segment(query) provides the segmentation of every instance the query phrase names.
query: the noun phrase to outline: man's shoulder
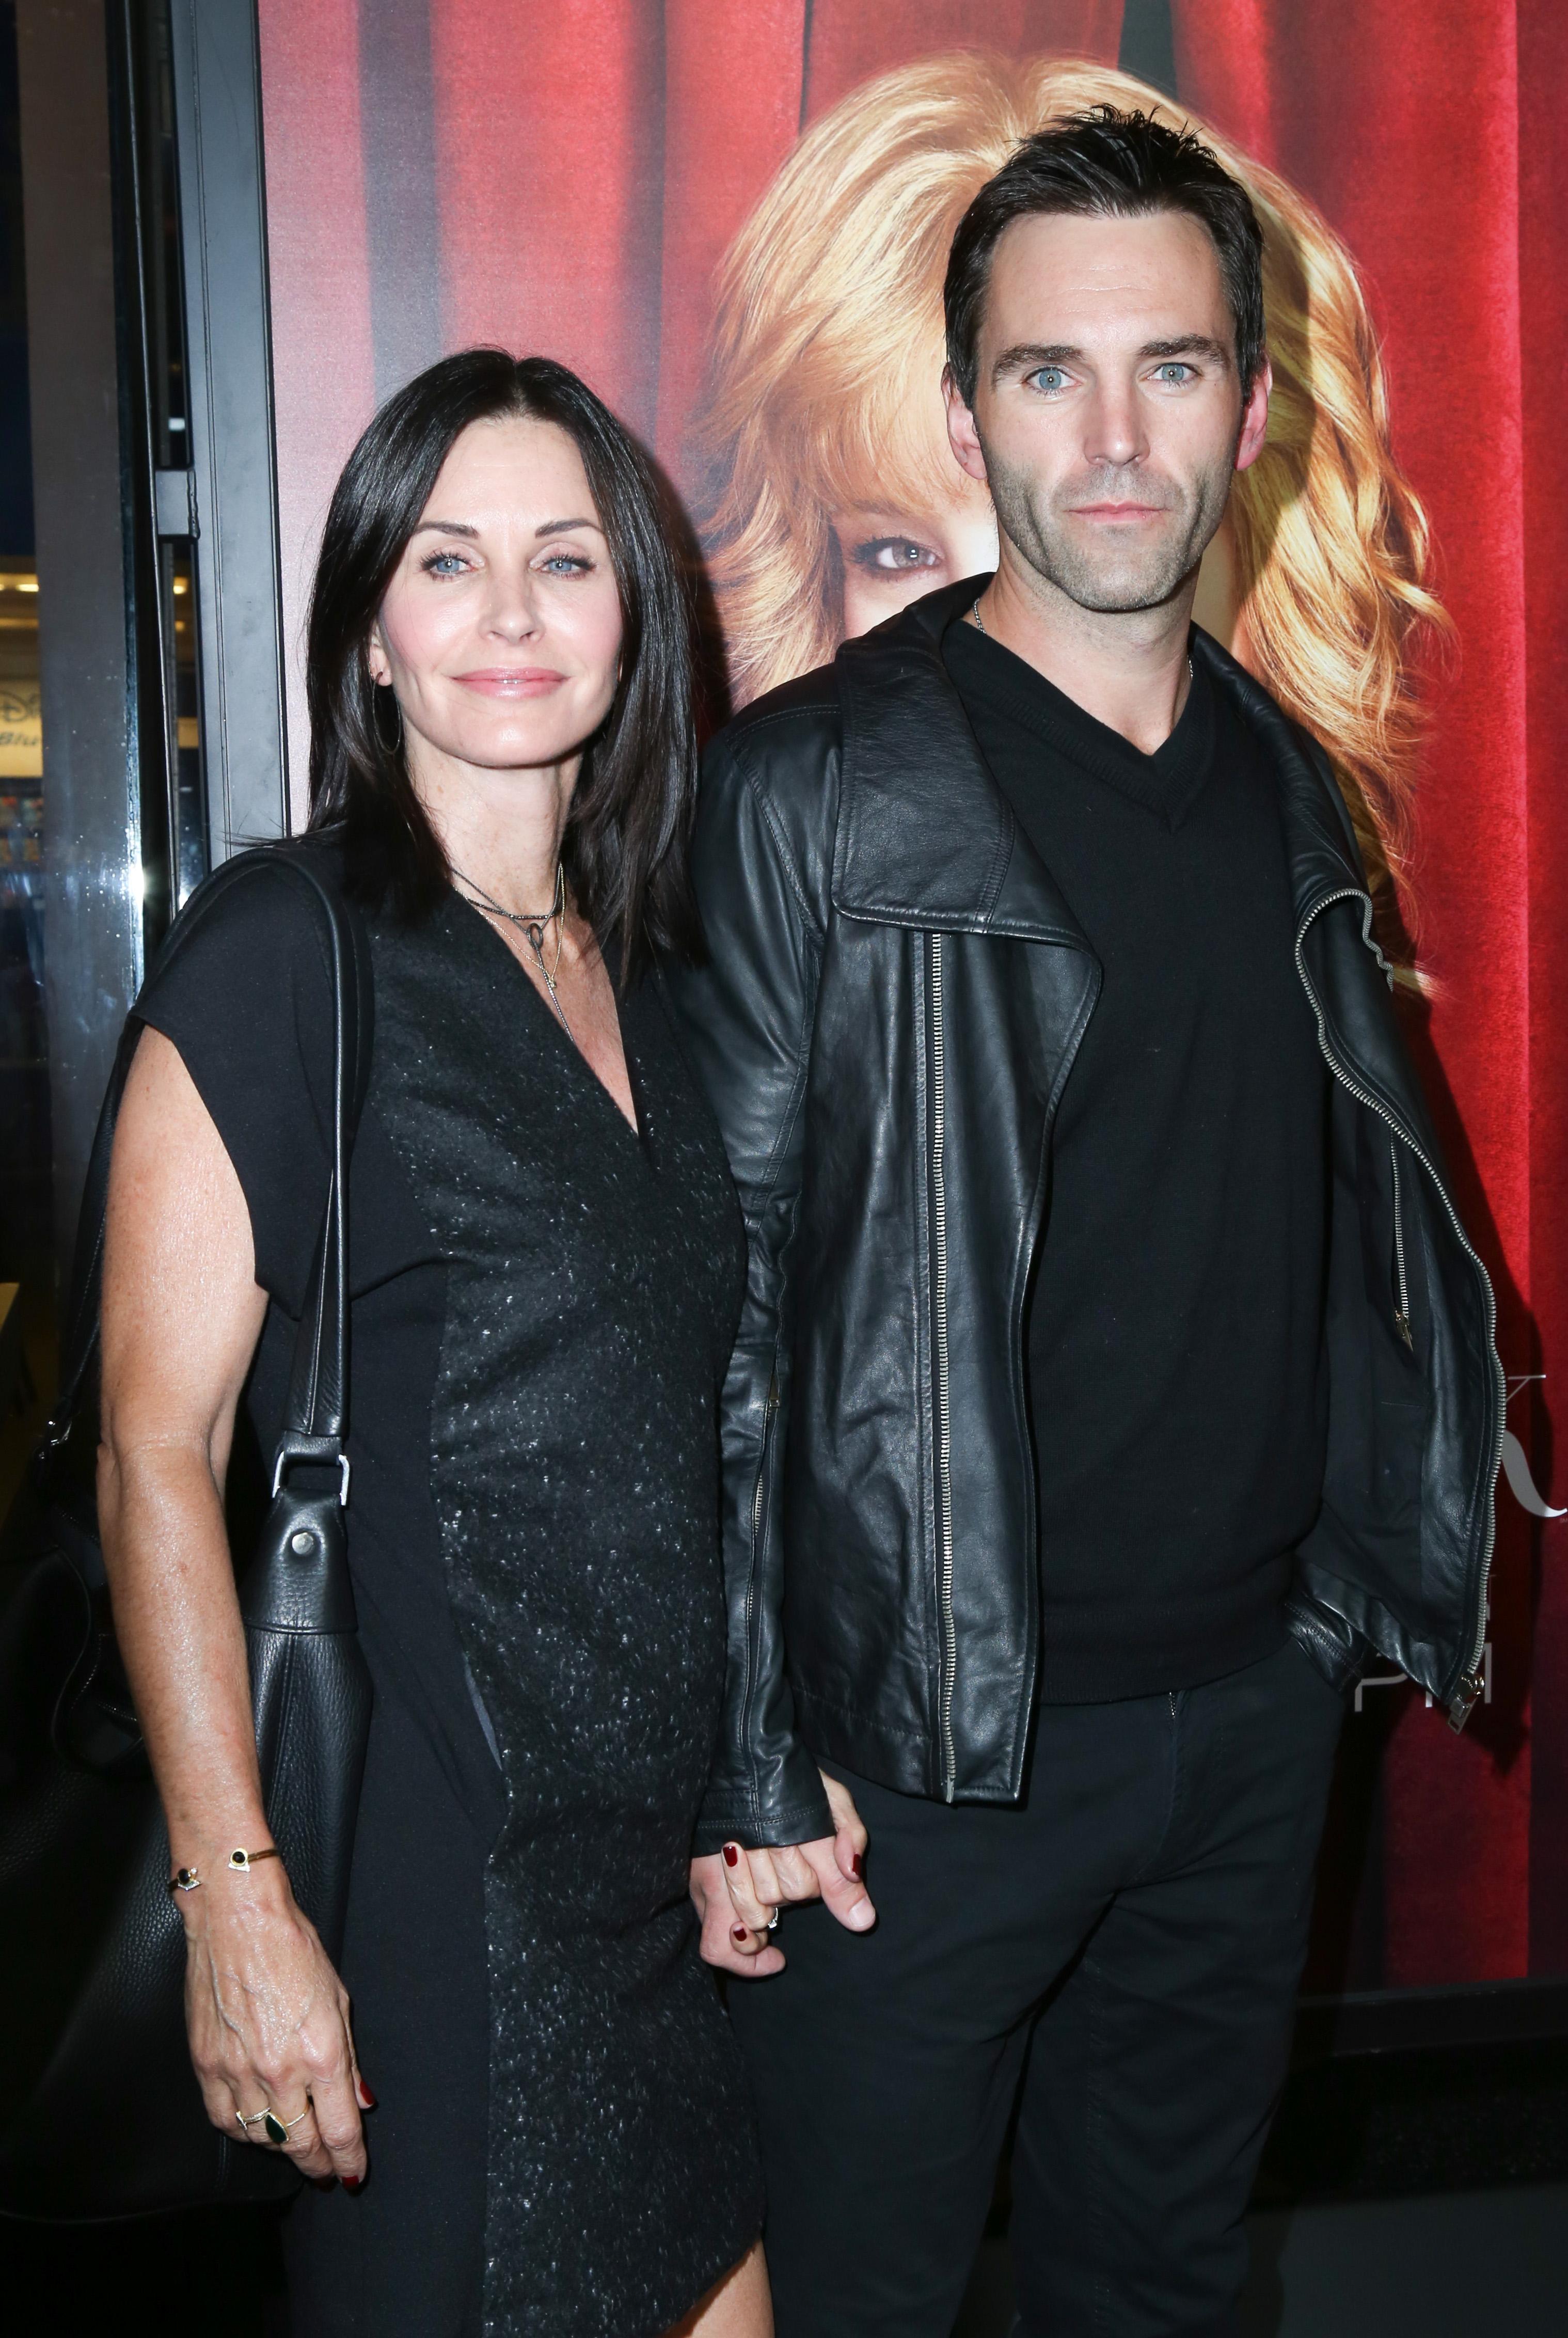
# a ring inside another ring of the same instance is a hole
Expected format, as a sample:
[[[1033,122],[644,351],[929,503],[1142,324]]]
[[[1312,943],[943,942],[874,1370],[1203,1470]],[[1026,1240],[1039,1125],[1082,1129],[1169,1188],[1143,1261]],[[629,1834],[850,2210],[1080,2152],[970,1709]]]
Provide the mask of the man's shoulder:
[[[842,742],[843,714],[837,666],[830,663],[781,684],[750,702],[714,736],[704,760],[711,769],[727,764],[740,769],[757,784],[792,794],[818,791],[835,773]]]

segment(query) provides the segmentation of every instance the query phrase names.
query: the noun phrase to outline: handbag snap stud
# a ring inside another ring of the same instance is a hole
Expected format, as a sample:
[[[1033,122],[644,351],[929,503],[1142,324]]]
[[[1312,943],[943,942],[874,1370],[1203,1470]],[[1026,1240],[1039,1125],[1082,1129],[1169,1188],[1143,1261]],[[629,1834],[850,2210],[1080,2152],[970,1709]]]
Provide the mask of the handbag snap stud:
[[[289,1537],[289,1548],[298,1555],[308,1554],[315,1546],[315,1537],[311,1532],[299,1528]]]

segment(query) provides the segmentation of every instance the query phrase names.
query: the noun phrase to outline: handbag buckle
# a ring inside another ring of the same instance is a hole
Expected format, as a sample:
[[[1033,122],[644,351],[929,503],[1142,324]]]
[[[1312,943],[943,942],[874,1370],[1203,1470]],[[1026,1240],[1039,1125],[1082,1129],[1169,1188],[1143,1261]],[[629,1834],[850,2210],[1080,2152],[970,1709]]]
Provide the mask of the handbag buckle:
[[[312,1457],[306,1455],[290,1455],[280,1452],[277,1457],[270,1495],[275,1499],[280,1491],[289,1465],[293,1460],[309,1461]],[[340,1483],[338,1496],[338,1508],[348,1508],[351,1471],[348,1457],[341,1452],[336,1457],[340,1473]]]

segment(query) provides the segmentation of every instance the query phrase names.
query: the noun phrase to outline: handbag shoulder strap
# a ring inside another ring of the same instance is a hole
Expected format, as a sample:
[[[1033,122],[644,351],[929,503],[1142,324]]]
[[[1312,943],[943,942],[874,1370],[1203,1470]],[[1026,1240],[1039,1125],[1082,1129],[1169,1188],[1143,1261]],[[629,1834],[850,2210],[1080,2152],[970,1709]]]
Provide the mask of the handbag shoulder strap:
[[[308,1297],[298,1331],[285,1422],[274,1459],[275,1485],[293,1459],[341,1467],[345,1494],[348,1467],[343,1453],[348,1402],[348,1171],[368,1080],[373,1040],[374,986],[368,938],[358,910],[319,872],[315,847],[293,843],[256,849],[224,864],[192,897],[165,940],[155,971],[164,973],[220,901],[238,886],[281,873],[304,889],[327,939],[332,993],[334,1059],[329,1182]],[[39,1448],[45,1458],[64,1444],[81,1406],[98,1345],[108,1182],[114,1132],[129,1070],[142,1026],[134,1006],[122,1031],[91,1152],[83,1199],[63,1343],[58,1400]]]

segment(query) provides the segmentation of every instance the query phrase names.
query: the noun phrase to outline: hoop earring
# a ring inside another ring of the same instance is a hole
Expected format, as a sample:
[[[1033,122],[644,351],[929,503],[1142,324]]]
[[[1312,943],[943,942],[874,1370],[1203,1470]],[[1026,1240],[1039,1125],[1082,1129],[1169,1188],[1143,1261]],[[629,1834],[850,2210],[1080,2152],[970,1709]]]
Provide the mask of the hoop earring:
[[[393,759],[401,752],[404,742],[404,728],[400,704],[390,684],[374,683],[371,713],[371,726],[377,744],[387,759]],[[386,741],[380,716],[380,708],[383,691],[390,698],[394,708],[397,729],[395,739],[390,742]]]

